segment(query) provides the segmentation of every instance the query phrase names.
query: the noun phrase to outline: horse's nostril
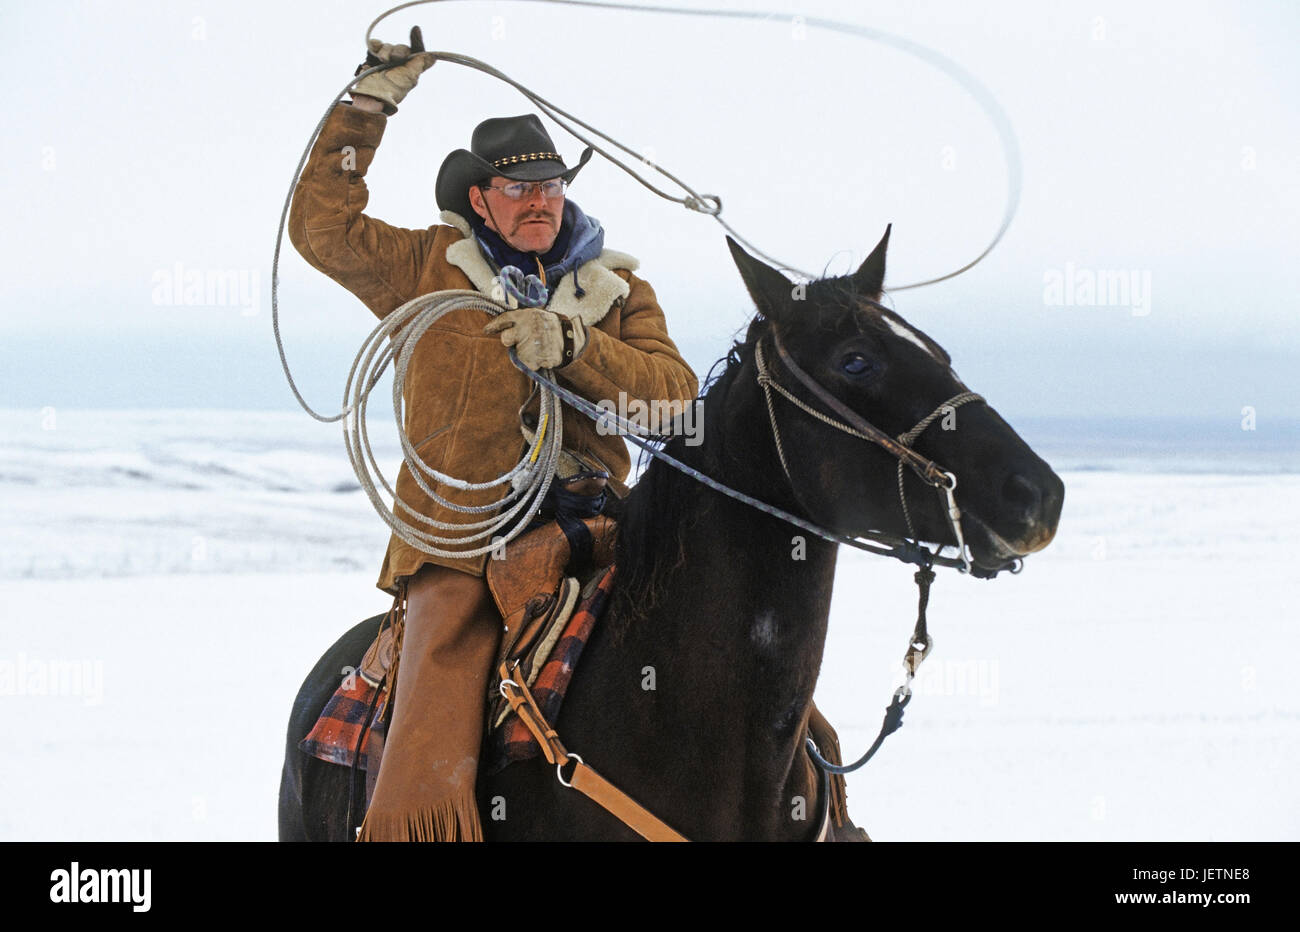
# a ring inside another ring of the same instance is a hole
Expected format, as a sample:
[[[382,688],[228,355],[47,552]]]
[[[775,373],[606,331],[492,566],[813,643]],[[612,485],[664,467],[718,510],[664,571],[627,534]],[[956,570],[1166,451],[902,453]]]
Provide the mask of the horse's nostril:
[[[1037,510],[1041,500],[1041,493],[1036,485],[1024,477],[1018,474],[1012,474],[1003,486],[1002,495],[1004,503],[1009,506],[1018,507],[1031,514]]]

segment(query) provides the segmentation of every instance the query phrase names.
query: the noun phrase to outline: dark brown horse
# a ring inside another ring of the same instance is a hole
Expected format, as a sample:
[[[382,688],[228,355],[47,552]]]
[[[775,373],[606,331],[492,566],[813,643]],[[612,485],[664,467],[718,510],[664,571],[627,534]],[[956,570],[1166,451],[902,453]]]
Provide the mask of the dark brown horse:
[[[693,840],[804,840],[814,836],[819,785],[807,766],[803,741],[824,647],[838,545],[718,492],[658,460],[651,462],[621,508],[615,595],[588,645],[555,726],[567,746],[673,828]],[[782,363],[773,336],[820,387],[864,420],[896,438],[965,389],[938,344],[880,305],[889,231],[855,274],[794,287],[784,276],[732,245],[736,262],[759,313],[726,358],[725,369],[702,390],[703,442],[693,446],[676,436],[663,451],[727,485],[840,534],[909,533],[898,486],[898,460],[878,446],[831,426],[777,395],[772,408],[785,459],[783,468],[755,362],[759,347],[775,382],[813,408],[826,408]],[[974,568],[993,572],[1051,542],[1065,495],[1062,482],[989,405],[976,400],[919,435],[914,448],[958,477],[957,498]],[[307,757],[296,748],[338,684],[342,668],[355,665],[380,624],[376,617],[354,627],[326,653],[301,688],[290,723],[280,800],[281,839],[351,840],[361,812],[348,825],[349,795],[364,798],[349,769]],[[554,769],[534,759],[479,778],[485,833],[490,840],[634,839],[634,833],[587,798],[558,784]],[[938,543],[957,543],[940,495],[908,468],[903,491],[915,537]]]

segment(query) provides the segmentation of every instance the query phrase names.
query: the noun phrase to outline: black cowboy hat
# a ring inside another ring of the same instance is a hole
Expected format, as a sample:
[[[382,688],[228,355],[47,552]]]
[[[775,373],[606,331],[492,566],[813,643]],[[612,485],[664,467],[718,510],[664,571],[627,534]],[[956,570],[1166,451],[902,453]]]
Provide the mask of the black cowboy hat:
[[[468,197],[469,188],[494,176],[523,181],[540,181],[559,177],[569,183],[592,156],[592,147],[585,149],[576,165],[569,169],[555,150],[554,144],[537,116],[529,115],[484,120],[473,131],[470,150],[458,149],[449,154],[439,170],[435,190],[440,209],[453,211],[469,220],[475,216]]]

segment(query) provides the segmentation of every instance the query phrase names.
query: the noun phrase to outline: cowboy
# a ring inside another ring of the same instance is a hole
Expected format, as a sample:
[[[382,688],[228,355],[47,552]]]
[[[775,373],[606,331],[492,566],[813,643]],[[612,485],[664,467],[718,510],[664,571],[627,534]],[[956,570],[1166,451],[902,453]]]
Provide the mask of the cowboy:
[[[633,274],[638,264],[629,256],[604,248],[604,229],[565,194],[591,153],[567,166],[535,115],[488,120],[475,129],[469,150],[456,150],[443,162],[434,187],[443,223],[424,229],[398,229],[366,215],[365,175],[388,120],[434,57],[371,40],[370,54],[393,67],[358,81],[351,104],[340,103],[326,120],[295,192],[289,226],[291,241],[307,261],[355,294],[380,319],[414,297],[449,288],[493,294],[501,268],[510,265],[537,277],[548,293],[545,307],[509,310],[486,322],[482,312],[462,308],[442,316],[416,344],[404,388],[406,432],[421,459],[431,468],[470,482],[494,480],[517,463],[540,408],[529,379],[510,362],[506,348],[513,345],[523,366],[551,369],[563,384],[592,400],[627,398],[686,404],[697,395],[698,380],[667,333],[664,315],[649,284]],[[397,698],[374,793],[360,836],[364,839],[481,839],[475,784],[489,674],[503,623],[484,579],[487,553],[474,558],[438,557],[418,551],[393,535],[380,574],[378,588],[406,598],[405,620],[397,666]],[[558,477],[607,476],[610,492],[622,497],[630,464],[625,442],[569,408]],[[395,513],[411,521],[402,506],[427,519],[463,525],[465,515],[437,504],[403,464],[396,485]],[[468,493],[432,484],[436,494],[466,506],[484,505],[500,497],[496,489]]]
[[[698,380],[668,335],[663,313],[649,284],[635,275],[636,259],[604,248],[604,229],[567,196],[567,189],[592,153],[588,148],[574,166],[567,166],[536,116],[489,119],[475,128],[469,150],[457,149],[442,164],[434,188],[443,223],[423,229],[401,229],[367,216],[365,176],[389,117],[434,61],[432,54],[370,40],[371,57],[395,66],[358,81],[350,103],[341,103],[328,115],[295,190],[289,224],[291,241],[307,261],[355,294],[380,319],[415,297],[446,289],[470,289],[500,297],[500,269],[513,265],[545,287],[546,304],[505,311],[485,323],[481,310],[457,309],[439,318],[416,344],[404,386],[405,431],[419,456],[430,468],[469,482],[488,482],[514,467],[537,424],[539,405],[530,380],[511,363],[505,348],[513,346],[521,363],[533,370],[550,368],[559,381],[592,401],[627,399],[688,405],[698,393]],[[418,550],[393,535],[376,585],[405,601],[393,716],[361,840],[481,840],[475,789],[489,675],[503,623],[484,578],[487,557],[439,557]],[[614,495],[622,498],[631,462],[624,441],[568,408],[557,480],[605,479]],[[396,485],[395,514],[458,524],[466,519],[425,492],[403,463]],[[493,488],[468,493],[428,480],[437,495],[471,507],[488,504],[500,496]]]

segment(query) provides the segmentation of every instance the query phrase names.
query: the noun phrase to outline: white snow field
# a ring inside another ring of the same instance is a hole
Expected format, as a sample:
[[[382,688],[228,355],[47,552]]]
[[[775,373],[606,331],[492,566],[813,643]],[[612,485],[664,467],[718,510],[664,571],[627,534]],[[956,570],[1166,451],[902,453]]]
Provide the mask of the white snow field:
[[[0,715],[5,751],[0,757],[0,840],[272,840],[287,712],[302,678],[328,644],[354,621],[386,609],[389,599],[373,587],[388,532],[354,482],[336,428],[316,425],[301,415],[222,412],[56,412],[1,413],[0,482]],[[1300,830],[1295,773],[1300,762],[1300,681],[1295,675],[1300,580],[1292,555],[1300,522],[1300,476],[1293,472],[1187,472],[1173,459],[1122,471],[1060,469],[1068,490],[1058,538],[1018,575],[984,583],[941,570],[928,612],[936,646],[921,672],[904,726],[848,785],[852,815],[879,840],[1297,840]],[[846,757],[859,755],[876,734],[916,612],[910,567],[842,548],[818,703],[839,729]],[[598,766],[600,749],[580,749]]]

